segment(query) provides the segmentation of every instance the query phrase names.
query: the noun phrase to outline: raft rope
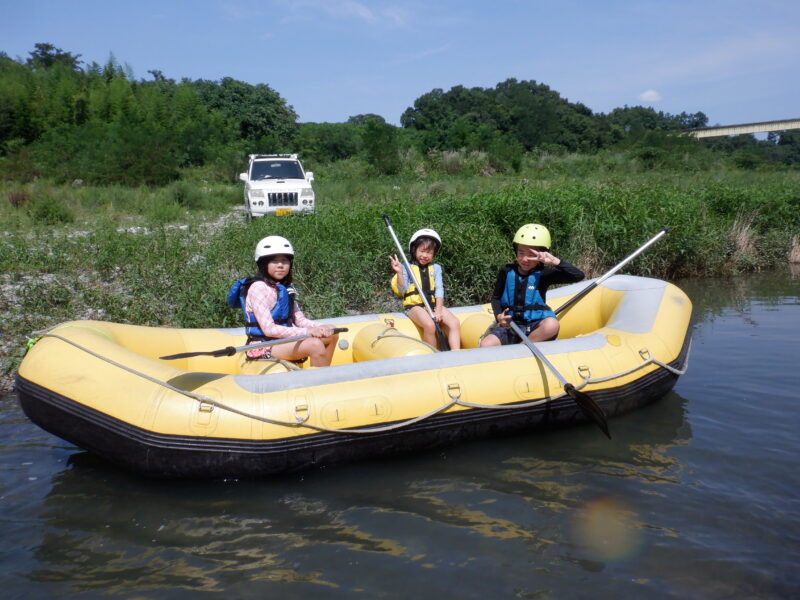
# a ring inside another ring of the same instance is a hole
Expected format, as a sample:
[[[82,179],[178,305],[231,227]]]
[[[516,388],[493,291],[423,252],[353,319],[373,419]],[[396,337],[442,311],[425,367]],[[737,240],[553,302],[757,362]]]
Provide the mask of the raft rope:
[[[681,376],[687,372],[689,355],[691,351],[691,339],[690,341],[683,369],[678,369],[655,358],[649,355],[649,351],[645,349],[640,350],[639,353],[645,361],[624,371],[608,376],[595,378],[591,378],[591,371],[589,368],[586,376],[579,372],[583,380],[580,384],[574,387],[579,390],[589,384],[600,383],[623,377],[649,365],[654,364],[676,375]],[[644,358],[647,354],[648,358]]]
[[[324,433],[370,434],[387,432],[403,428],[425,420],[450,408],[457,405],[469,408],[476,408],[496,410],[505,410],[535,407],[568,395],[564,393],[524,403],[516,403],[512,405],[491,405],[468,402],[460,399],[461,393],[460,386],[450,385],[446,388],[451,401],[422,415],[390,425],[369,427],[335,429],[309,423],[310,413],[303,417],[298,415],[296,406],[296,421],[284,421],[261,416],[246,412],[204,395],[185,390],[115,361],[60,335],[49,333],[50,329],[34,332],[42,337],[52,337],[65,342],[97,358],[134,375],[192,399],[244,417],[269,424],[290,427],[303,427]],[[588,376],[582,376],[583,382],[574,388],[580,389],[591,383],[602,382],[627,375],[650,364],[655,364],[679,376],[686,372],[686,368],[679,370],[651,357],[640,364],[615,375],[592,379],[590,371]]]
[[[372,342],[370,346],[374,348],[375,344],[382,339],[394,337],[403,338],[416,342],[438,353],[439,349],[418,338],[413,337],[402,333],[393,327],[386,327]]]

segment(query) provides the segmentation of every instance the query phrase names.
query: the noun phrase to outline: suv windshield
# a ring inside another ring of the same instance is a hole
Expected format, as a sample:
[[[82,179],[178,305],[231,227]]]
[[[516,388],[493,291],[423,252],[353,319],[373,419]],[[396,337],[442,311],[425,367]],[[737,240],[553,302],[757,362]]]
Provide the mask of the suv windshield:
[[[250,178],[251,180],[274,179],[303,179],[303,174],[300,165],[295,161],[256,161],[252,163]]]

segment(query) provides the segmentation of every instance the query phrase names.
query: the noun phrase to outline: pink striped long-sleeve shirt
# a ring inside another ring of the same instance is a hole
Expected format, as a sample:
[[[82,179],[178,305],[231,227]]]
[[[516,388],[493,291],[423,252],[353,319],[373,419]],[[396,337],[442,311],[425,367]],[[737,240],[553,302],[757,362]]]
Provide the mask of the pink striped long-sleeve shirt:
[[[294,326],[287,326],[276,324],[272,317],[271,312],[277,302],[278,290],[262,281],[256,281],[249,288],[245,303],[246,311],[254,314],[261,330],[269,338],[283,338],[309,334],[307,329],[317,326],[317,323],[306,318],[295,301],[293,317]],[[247,355],[251,358],[260,358],[269,352],[268,346],[248,351]]]

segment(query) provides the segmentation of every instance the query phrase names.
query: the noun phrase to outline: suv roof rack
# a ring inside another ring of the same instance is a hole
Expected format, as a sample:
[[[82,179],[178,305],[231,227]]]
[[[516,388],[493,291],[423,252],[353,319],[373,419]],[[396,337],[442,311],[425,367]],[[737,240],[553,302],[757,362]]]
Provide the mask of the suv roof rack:
[[[297,159],[299,155],[295,154],[250,154],[249,157],[250,160],[265,158],[286,158]]]

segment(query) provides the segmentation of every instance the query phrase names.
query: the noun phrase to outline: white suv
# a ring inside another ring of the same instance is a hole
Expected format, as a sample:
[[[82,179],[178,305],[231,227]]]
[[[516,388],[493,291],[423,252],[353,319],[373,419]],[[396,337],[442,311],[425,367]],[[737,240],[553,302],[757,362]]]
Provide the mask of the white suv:
[[[245,183],[244,190],[245,207],[250,217],[272,214],[279,216],[304,211],[315,212],[315,194],[311,185],[314,178],[311,172],[305,172],[296,154],[250,154],[248,172],[240,174],[239,178]]]

